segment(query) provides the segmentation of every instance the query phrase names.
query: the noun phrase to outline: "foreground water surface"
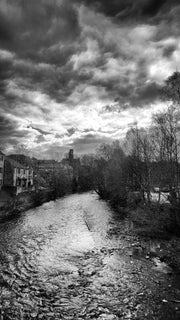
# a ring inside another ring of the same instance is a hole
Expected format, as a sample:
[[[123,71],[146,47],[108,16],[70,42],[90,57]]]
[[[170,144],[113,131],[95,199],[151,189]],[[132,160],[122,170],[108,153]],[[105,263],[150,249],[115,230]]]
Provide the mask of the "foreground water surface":
[[[145,259],[138,259],[134,257],[132,248],[138,244],[137,238],[129,235],[125,232],[128,224],[123,221],[118,221],[114,218],[114,214],[105,202],[99,200],[96,194],[87,193],[78,195],[73,195],[44,204],[40,207],[30,210],[11,220],[0,224],[0,289],[0,299],[1,319],[130,319],[162,319],[168,308],[166,300],[166,289],[162,296],[161,287],[168,288],[169,275],[165,273],[158,273],[153,268],[153,264]],[[168,319],[175,319],[179,310],[174,308],[173,318],[170,315]],[[120,235],[112,231],[118,226]]]

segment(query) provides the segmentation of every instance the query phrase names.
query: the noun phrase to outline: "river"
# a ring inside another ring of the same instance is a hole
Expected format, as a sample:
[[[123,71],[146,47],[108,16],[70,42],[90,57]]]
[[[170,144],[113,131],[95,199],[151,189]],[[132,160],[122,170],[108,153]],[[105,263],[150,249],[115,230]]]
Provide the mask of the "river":
[[[158,287],[167,288],[167,274],[158,274],[154,271],[150,262],[145,259],[134,259],[132,247],[138,244],[138,239],[133,235],[128,235],[126,221],[116,220],[114,214],[106,202],[99,200],[96,194],[92,193],[70,195],[58,200],[46,203],[39,207],[23,213],[19,216],[0,224],[0,254],[1,258],[0,267],[0,285],[1,289],[0,298],[1,319],[105,319],[109,320],[118,319],[154,319],[161,319],[160,316],[152,317],[162,309],[160,314],[166,312],[167,307],[163,305],[162,300],[166,298],[166,292],[163,297]],[[112,230],[118,226],[120,236]],[[157,309],[154,300],[155,295],[159,305]],[[176,319],[176,313],[173,317],[168,319]]]

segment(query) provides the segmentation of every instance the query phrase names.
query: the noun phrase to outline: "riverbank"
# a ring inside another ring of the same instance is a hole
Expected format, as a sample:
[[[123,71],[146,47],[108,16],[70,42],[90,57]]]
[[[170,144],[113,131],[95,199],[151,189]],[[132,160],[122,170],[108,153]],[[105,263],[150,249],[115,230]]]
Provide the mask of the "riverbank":
[[[161,320],[168,319],[174,320],[180,318],[180,238],[170,233],[165,233],[163,237],[161,233],[153,233],[149,232],[145,233],[145,228],[150,229],[146,226],[142,227],[136,225],[137,219],[132,219],[131,215],[124,217],[116,212],[114,215],[113,221],[109,230],[108,234],[111,239],[115,239],[119,243],[123,242],[124,243],[122,251],[119,245],[118,251],[121,259],[121,255],[125,255],[133,265],[131,266],[133,270],[132,272],[137,279],[139,278],[142,291],[136,297],[136,302],[139,306],[139,310],[132,307],[131,302],[129,305],[130,312],[135,313],[130,319],[138,318],[139,319],[161,319]],[[136,269],[137,265],[141,265],[142,268]],[[147,303],[147,311],[143,306]],[[141,310],[141,315],[137,316],[137,315]],[[148,275],[144,274],[148,271]],[[130,271],[130,278],[132,275]],[[141,297],[144,297],[142,301]]]
[[[0,210],[0,221],[2,221],[17,215],[20,213],[32,208],[34,208],[41,205],[46,202],[53,200],[55,200],[54,193],[52,190],[37,190],[39,191],[35,191],[22,193],[14,197],[7,197],[7,199],[1,207]]]
[[[151,201],[149,202],[145,199],[140,196],[139,192],[131,192],[127,197],[126,201],[123,202],[117,198],[115,202],[113,199],[106,198],[104,199],[113,210],[121,217],[127,217],[133,224],[136,231],[137,235],[143,236],[147,236],[153,238],[163,238],[167,239],[173,236],[180,237],[180,217],[179,204],[173,205],[175,204],[168,200],[169,196],[168,195],[161,197],[162,201],[159,202],[157,199],[157,194],[153,193],[151,195]]]
[[[170,283],[169,285],[171,290],[167,293],[167,301],[174,301],[171,306],[174,308],[173,303],[178,304],[178,308],[180,308],[180,229],[177,220],[176,214],[172,208],[170,203],[165,203],[159,204],[156,202],[149,204],[142,203],[131,207],[115,207],[114,217],[116,222],[109,231],[109,235],[117,238],[122,237],[122,221],[124,225],[124,239],[133,239],[128,249],[130,256],[144,261],[148,261],[158,273],[166,274],[169,279]],[[169,316],[171,320],[170,314]]]

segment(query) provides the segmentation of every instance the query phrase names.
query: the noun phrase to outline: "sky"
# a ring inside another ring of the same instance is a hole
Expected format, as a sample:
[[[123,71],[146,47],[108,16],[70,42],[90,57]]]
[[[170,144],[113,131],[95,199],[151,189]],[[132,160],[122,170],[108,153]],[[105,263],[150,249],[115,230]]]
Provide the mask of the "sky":
[[[165,106],[160,97],[160,92],[165,80],[177,70],[180,64],[180,2],[176,0],[18,0],[0,0],[0,146],[7,153],[12,153],[24,148],[30,155],[38,158],[57,159],[62,157],[64,153],[73,148],[77,154],[92,153],[101,143],[110,143],[114,140],[123,138],[136,121],[140,127],[146,127],[150,124],[151,115]]]

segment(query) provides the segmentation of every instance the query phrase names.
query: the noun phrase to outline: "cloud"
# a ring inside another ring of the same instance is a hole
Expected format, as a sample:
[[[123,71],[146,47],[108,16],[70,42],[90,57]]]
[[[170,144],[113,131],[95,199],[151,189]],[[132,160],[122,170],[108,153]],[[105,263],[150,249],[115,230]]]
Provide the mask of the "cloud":
[[[12,60],[14,56],[12,53],[6,50],[4,50],[0,49],[0,94],[4,94],[5,93],[5,89],[6,87],[7,81],[12,75]]]
[[[147,81],[147,82],[138,87],[138,86],[135,88],[133,92],[130,92],[131,88],[130,87],[125,90],[127,91],[122,92],[119,98],[120,99],[116,98],[116,101],[118,101],[118,106],[117,104],[113,105],[119,110],[120,113],[120,110],[129,108],[130,106],[137,107],[146,107],[156,101],[160,101],[162,94],[162,86],[157,83],[153,81]],[[107,105],[106,109],[106,111],[108,107]],[[130,100],[129,101],[129,102],[126,101]]]
[[[19,0],[15,1],[7,0],[1,0],[0,5],[0,92],[1,131],[1,140],[9,147],[17,143],[24,143],[37,156],[48,156],[48,153],[57,149],[61,151],[73,146],[78,152],[92,150],[101,142],[124,136],[128,127],[136,120],[147,126],[153,110],[157,110],[160,104],[161,90],[165,79],[175,71],[180,62],[180,38],[179,34],[180,22],[180,6],[177,0],[118,0],[107,1],[101,0],[38,0]]]
[[[75,37],[79,34],[79,28],[76,11],[75,10],[68,0],[58,0],[53,2],[44,0],[34,1],[35,0],[25,1],[16,1],[16,3],[9,0],[2,0],[0,6],[1,14],[3,18],[3,24],[4,28],[9,30],[12,35],[9,39],[9,46],[13,45],[13,49],[17,51],[19,55],[24,56],[30,55],[31,57],[38,58],[40,51],[43,47],[53,45],[61,40],[66,42],[70,40],[73,41]],[[17,40],[14,42],[14,37]]]
[[[3,116],[0,116],[0,134],[1,138],[4,137],[6,137],[9,132],[10,136],[13,132],[13,135],[16,131],[16,124],[9,120]]]
[[[163,56],[164,56],[168,58],[172,58],[171,57],[176,50],[177,48],[178,47],[174,44],[175,45],[171,44],[173,45],[168,45],[163,48]]]
[[[45,139],[43,134],[41,134],[37,136],[36,140],[35,140],[37,144],[39,144],[47,141],[45,140],[47,139]]]
[[[101,12],[108,16],[121,20],[125,20],[136,21],[143,21],[148,18],[152,18],[158,15],[163,13],[167,13],[171,8],[179,4],[178,0],[122,0],[112,0],[111,2],[102,0],[77,0],[77,2],[81,2],[97,11]]]
[[[14,146],[15,146],[22,143],[28,139],[28,134],[29,136],[28,130],[27,130],[21,126],[19,124],[17,121],[13,120],[9,117],[7,117],[4,115],[0,115],[0,144],[4,146],[8,150]]]
[[[67,129],[68,135],[71,136],[76,132],[76,129],[72,127],[72,128]]]
[[[27,128],[32,128],[34,130],[38,131],[41,135],[39,136],[43,137],[42,136],[51,134],[51,132],[46,131],[32,125],[28,125]]]
[[[92,153],[97,149],[100,144],[105,143],[110,143],[112,142],[112,138],[105,136],[107,135],[99,134],[86,134],[81,137],[74,140],[73,143],[69,144],[69,147],[73,148],[78,154]]]
[[[11,29],[9,28],[8,19],[7,20],[3,13],[0,12],[0,44],[5,45],[8,43],[13,41],[13,34]]]

